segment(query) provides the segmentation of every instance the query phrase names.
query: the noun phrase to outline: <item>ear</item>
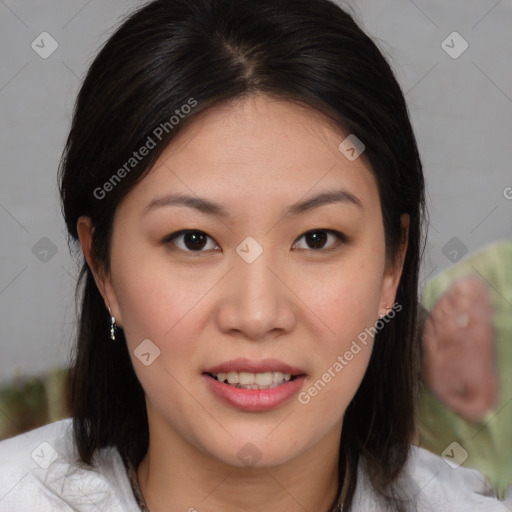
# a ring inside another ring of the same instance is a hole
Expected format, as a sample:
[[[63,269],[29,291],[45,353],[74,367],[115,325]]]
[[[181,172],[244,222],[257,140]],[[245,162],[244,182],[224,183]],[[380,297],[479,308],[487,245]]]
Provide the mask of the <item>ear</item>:
[[[389,309],[393,307],[399,282],[401,277],[408,245],[408,241],[410,218],[408,214],[401,214],[401,223],[402,235],[399,249],[395,263],[387,261],[385,270],[382,288],[381,300],[379,310],[380,314],[387,314]]]
[[[116,324],[121,328],[121,316],[116,295],[109,276],[105,272],[95,259],[92,242],[94,230],[90,217],[82,216],[77,220],[77,230],[84,256],[89,267],[92,273],[97,287],[105,303],[105,307],[110,309],[116,320]]]

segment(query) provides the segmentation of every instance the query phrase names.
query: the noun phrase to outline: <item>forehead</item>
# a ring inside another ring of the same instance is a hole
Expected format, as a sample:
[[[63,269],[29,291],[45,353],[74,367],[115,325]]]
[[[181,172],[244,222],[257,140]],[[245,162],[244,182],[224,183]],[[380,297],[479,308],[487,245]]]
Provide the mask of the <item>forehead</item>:
[[[348,135],[319,112],[298,104],[261,95],[254,95],[214,107],[198,115],[171,142],[145,177],[129,194],[131,203],[138,203],[138,210],[159,195],[177,191],[214,199],[234,205],[266,208],[270,204],[291,204],[321,191],[345,189],[365,203],[379,203],[378,192],[374,176],[364,158],[349,160],[339,149],[339,145]]]

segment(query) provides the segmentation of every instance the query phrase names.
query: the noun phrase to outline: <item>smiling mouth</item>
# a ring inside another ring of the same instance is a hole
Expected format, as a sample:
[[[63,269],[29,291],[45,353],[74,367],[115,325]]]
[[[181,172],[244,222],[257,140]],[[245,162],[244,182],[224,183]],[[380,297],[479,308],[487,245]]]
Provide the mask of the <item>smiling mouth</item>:
[[[215,374],[207,372],[206,375],[217,381],[239,389],[249,389],[262,390],[275,388],[293,381],[301,375],[293,375],[290,373],[285,373],[278,371],[271,371],[258,373],[244,372],[233,372],[220,372]]]

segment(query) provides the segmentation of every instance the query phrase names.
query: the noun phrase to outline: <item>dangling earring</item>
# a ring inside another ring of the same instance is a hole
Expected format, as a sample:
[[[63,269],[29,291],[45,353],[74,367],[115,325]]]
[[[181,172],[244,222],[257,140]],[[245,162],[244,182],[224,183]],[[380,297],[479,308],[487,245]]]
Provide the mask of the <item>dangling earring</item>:
[[[116,340],[115,335],[116,329],[117,331],[117,326],[115,321],[115,317],[114,316],[113,317],[109,306],[109,308],[108,308],[111,319],[110,322],[110,336],[112,341],[114,341]]]

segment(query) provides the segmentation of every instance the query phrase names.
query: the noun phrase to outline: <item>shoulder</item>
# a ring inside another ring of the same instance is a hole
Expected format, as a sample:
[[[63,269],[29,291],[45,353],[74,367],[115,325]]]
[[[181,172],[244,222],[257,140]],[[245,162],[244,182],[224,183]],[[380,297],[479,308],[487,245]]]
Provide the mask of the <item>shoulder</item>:
[[[103,449],[96,454],[93,467],[80,463],[72,434],[72,420],[67,418],[0,442],[0,508],[3,512],[18,511],[23,508],[40,512],[53,511],[73,511],[84,512],[101,510],[105,512],[132,512],[138,511],[121,457],[115,448],[111,447]]]
[[[397,491],[412,512],[479,512],[484,510],[488,512],[510,512],[510,508],[504,503],[499,501],[486,479],[479,471],[461,467],[453,461],[450,465],[447,461],[423,448],[411,446],[408,460],[405,466],[401,477],[397,483]],[[371,488],[364,468],[360,467],[359,472],[355,512],[372,509],[387,510]]]
[[[407,469],[410,476],[416,484],[420,492],[420,503],[424,502],[426,510],[430,510],[426,506],[430,505],[434,511],[440,510],[467,512],[474,511],[505,512],[510,509],[496,498],[496,494],[482,473],[476,470],[463,467],[458,463],[456,446],[446,453],[445,459],[423,448],[412,446]]]

